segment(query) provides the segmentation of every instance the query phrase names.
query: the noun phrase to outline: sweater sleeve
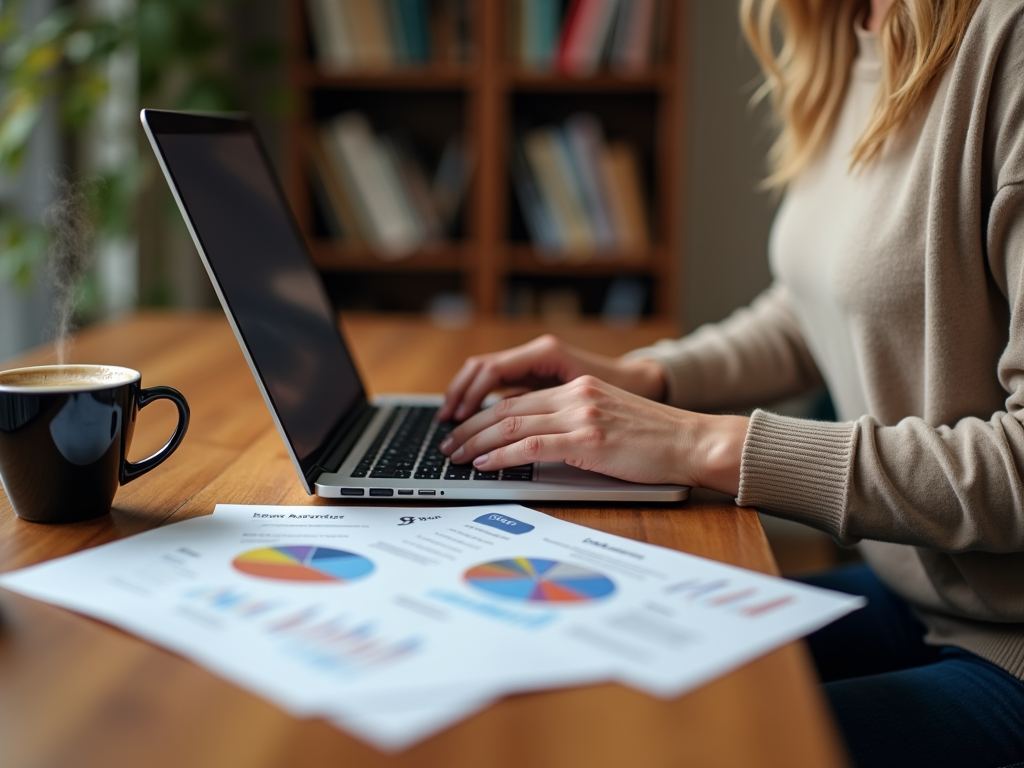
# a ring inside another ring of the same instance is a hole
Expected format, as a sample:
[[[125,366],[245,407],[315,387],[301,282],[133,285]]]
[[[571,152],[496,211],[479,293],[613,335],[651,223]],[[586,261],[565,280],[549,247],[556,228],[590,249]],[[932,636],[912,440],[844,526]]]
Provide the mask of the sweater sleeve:
[[[998,365],[998,380],[1006,394],[1005,409],[988,415],[968,416],[948,425],[932,426],[921,418],[909,417],[887,427],[870,416],[842,424],[826,424],[784,417],[762,411],[754,412],[743,451],[739,504],[759,507],[820,528],[846,544],[865,539],[912,545],[948,553],[982,552],[1007,553],[1024,551],[1024,183],[1016,182],[1001,187],[990,210],[987,239],[990,270],[1009,306],[1009,335]]]
[[[654,359],[661,363],[666,374],[668,404],[695,410],[718,410],[747,407],[802,393],[821,385],[821,376],[805,341],[784,286],[776,282],[749,305],[738,310],[721,322],[703,326],[682,339],[661,341],[652,346],[631,352],[628,357]]]

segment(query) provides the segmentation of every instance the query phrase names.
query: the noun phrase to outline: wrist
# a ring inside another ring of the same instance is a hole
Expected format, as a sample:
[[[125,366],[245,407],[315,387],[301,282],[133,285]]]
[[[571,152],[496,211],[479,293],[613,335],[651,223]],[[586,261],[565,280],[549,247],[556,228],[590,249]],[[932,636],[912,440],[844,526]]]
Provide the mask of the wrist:
[[[699,486],[738,497],[743,448],[750,420],[747,416],[729,416],[708,415],[701,431],[703,435],[699,465],[702,469],[698,476]]]
[[[629,383],[625,388],[645,398],[659,402],[664,402],[667,394],[667,384],[663,366],[658,361],[651,359],[632,359],[619,361]]]

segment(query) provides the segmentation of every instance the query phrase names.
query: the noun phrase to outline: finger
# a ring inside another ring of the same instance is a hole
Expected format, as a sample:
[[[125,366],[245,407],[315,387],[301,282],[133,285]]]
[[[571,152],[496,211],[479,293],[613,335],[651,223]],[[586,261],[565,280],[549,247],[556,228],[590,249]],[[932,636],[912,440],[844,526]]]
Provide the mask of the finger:
[[[452,418],[457,407],[462,400],[463,394],[479,370],[481,364],[479,358],[469,358],[452,380],[446,391],[444,401],[437,414],[437,420],[446,421]]]
[[[555,367],[554,362],[549,359],[552,348],[551,343],[540,338],[524,345],[491,355],[484,359],[477,374],[462,393],[462,402],[456,409],[454,415],[456,419],[467,419],[478,409],[487,395],[502,385],[513,385],[524,381],[533,374],[542,378],[551,376]]]
[[[532,436],[564,433],[572,430],[565,411],[527,416],[509,416],[486,428],[471,437],[451,455],[452,463],[467,464],[479,456],[508,445],[513,444]]]
[[[529,436],[515,443],[495,449],[479,456],[473,462],[474,467],[482,471],[490,471],[542,461],[553,462],[563,462],[572,457],[575,446],[572,432]]]
[[[478,412],[454,429],[448,437],[438,446],[441,452],[450,455],[473,436],[506,418],[520,416],[550,413],[557,410],[556,398],[558,389],[551,389],[534,392],[529,392],[521,396],[506,399],[485,410]]]
[[[461,396],[461,402],[455,411],[455,418],[461,420],[469,418],[479,409],[481,404],[488,394],[498,388],[501,384],[514,381],[522,376],[523,368],[528,369],[528,365],[524,365],[523,356],[510,349],[509,353],[499,353],[482,362],[475,376],[467,384]]]

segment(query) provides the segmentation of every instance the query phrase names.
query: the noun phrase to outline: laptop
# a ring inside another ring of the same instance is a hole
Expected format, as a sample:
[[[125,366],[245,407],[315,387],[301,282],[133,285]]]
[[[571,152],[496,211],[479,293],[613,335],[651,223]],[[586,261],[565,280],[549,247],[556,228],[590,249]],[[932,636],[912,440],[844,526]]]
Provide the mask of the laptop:
[[[676,501],[686,498],[689,490],[683,486],[634,484],[559,463],[540,462],[493,472],[481,472],[469,465],[453,465],[436,448],[453,426],[434,419],[442,396],[382,396],[369,401],[323,284],[251,121],[244,116],[185,113],[146,109],[140,114],[143,126],[227,316],[307,493],[329,498],[377,501],[481,500],[486,501]]]

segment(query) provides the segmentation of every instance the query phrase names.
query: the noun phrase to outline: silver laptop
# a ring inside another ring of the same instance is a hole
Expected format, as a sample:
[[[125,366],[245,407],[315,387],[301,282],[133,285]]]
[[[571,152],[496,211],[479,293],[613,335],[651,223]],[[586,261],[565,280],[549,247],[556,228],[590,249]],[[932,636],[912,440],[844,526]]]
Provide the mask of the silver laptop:
[[[140,118],[225,311],[306,490],[327,498],[412,501],[464,500],[603,501],[675,501],[687,498],[687,487],[633,484],[558,463],[535,463],[493,472],[481,472],[469,465],[453,465],[436,448],[452,426],[434,420],[442,397],[381,397],[369,402],[320,278],[251,122],[244,117],[143,110]]]

